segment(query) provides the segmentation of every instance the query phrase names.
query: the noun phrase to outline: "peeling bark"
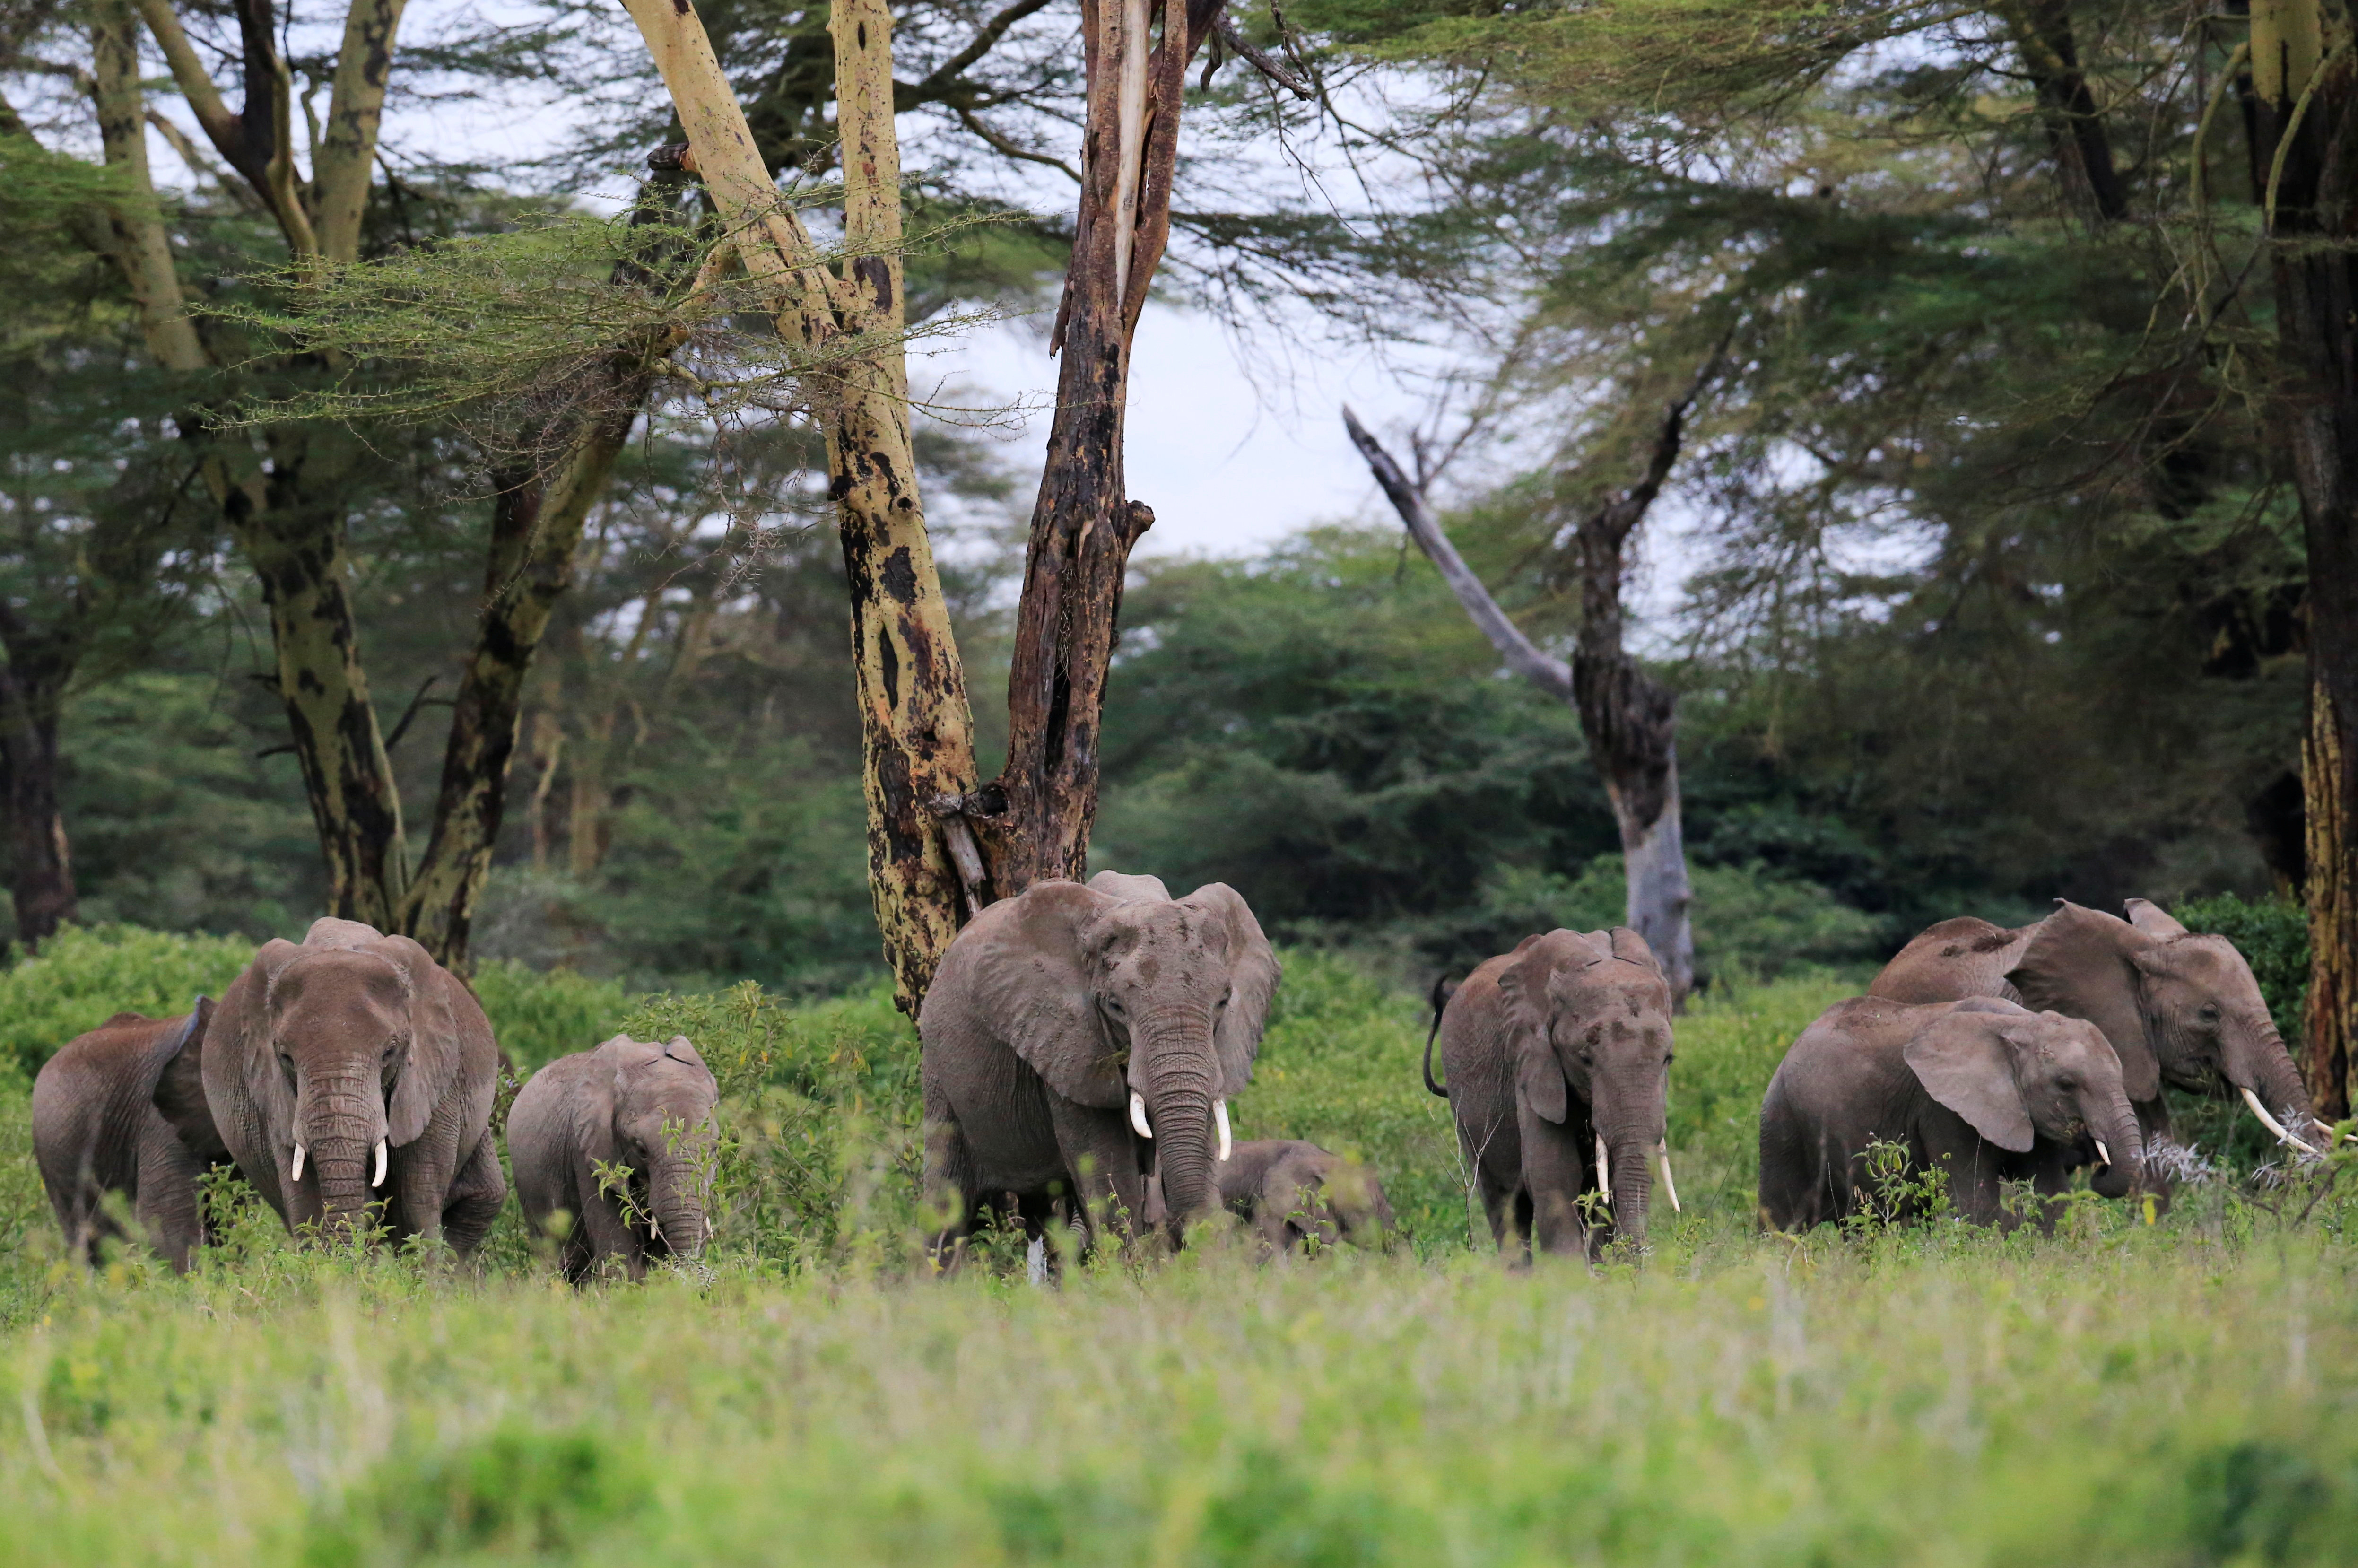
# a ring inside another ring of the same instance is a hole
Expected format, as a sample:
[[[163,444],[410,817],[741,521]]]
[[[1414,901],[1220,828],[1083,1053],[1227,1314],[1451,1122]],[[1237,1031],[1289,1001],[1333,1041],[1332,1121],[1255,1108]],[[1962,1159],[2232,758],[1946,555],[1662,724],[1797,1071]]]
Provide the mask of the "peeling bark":
[[[1160,41],[1149,52],[1145,5],[1131,0],[1083,0],[1088,93],[1082,186],[1075,240],[1053,344],[1061,353],[1057,403],[1032,523],[1009,686],[1010,739],[1006,769],[960,803],[989,865],[989,897],[1011,897],[1038,880],[1083,877],[1098,796],[1100,725],[1128,558],[1154,517],[1148,505],[1127,498],[1123,457],[1128,370],[1136,327],[1167,240],[1185,68],[1221,9],[1214,4],[1192,19],[1185,0],[1162,0]]]
[[[957,927],[958,879],[927,803],[968,790],[975,773],[965,679],[921,507],[905,393],[899,147],[892,118],[890,9],[880,0],[839,0],[831,12],[849,265],[841,278],[821,265],[799,218],[782,205],[741,110],[689,0],[625,0],[669,91],[702,175],[750,276],[768,287],[778,331],[791,346],[816,356],[847,334],[872,334],[876,346],[852,356],[838,352],[804,384],[827,438],[830,486],[846,563],[854,660],[863,732],[871,892],[899,1004],[913,1014]]]

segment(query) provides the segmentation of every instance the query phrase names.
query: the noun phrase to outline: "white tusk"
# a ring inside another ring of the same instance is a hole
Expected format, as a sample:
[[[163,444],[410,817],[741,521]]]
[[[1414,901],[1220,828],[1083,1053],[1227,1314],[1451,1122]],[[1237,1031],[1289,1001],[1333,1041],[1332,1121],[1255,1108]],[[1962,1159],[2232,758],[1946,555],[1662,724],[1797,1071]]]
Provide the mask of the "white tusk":
[[[1217,1159],[1224,1163],[1230,1158],[1231,1147],[1231,1132],[1225,1099],[1216,1099],[1214,1109],[1215,1119],[1217,1133]]]
[[[2100,1162],[2104,1165],[2109,1167],[2112,1163],[2107,1147],[2102,1140],[2093,1140],[2095,1149],[2099,1156]]]
[[[1605,1142],[1600,1134],[1595,1138],[1595,1147],[1599,1188],[1608,1206],[1612,1200],[1612,1189],[1607,1154]]]
[[[1130,1098],[1130,1114],[1131,1126],[1141,1138],[1152,1140],[1153,1134],[1148,1123],[1145,1106],[1141,1094],[1133,1089]]]
[[[1674,1214],[1682,1212],[1676,1190],[1665,1138],[1658,1146],[1659,1158],[1666,1192]]]
[[[1034,1286],[1044,1285],[1047,1277],[1046,1252],[1044,1237],[1035,1237],[1028,1244],[1026,1257],[1026,1282]]]
[[[370,1183],[371,1188],[378,1188],[384,1185],[387,1174],[388,1154],[388,1142],[382,1138],[374,1148],[374,1173]]]
[[[2307,1143],[2293,1136],[2271,1116],[2253,1091],[2247,1087],[2241,1089],[2242,1097],[2256,1117],[2269,1131],[2280,1141],[2308,1153],[2314,1154],[2318,1152]]]
[[[291,1164],[290,1180],[299,1183],[304,1166],[306,1152],[303,1146],[298,1142],[294,1147]]]

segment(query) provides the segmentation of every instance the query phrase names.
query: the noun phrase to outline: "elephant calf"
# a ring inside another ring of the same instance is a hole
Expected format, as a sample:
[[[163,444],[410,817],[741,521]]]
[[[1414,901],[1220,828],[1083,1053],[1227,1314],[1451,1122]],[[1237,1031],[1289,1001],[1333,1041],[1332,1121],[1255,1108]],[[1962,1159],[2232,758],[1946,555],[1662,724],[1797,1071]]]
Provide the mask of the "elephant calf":
[[[537,1071],[518,1094],[509,1113],[507,1134],[515,1184],[525,1217],[537,1229],[551,1231],[559,1210],[568,1215],[559,1258],[566,1278],[575,1283],[618,1258],[632,1280],[643,1278],[648,1256],[698,1257],[710,1231],[704,1198],[705,1171],[712,1152],[717,1082],[688,1040],[677,1035],[661,1046],[618,1035],[594,1049],[560,1057]],[[596,1168],[600,1164],[628,1166],[626,1191],[612,1191]]]
[[[1346,1240],[1358,1246],[1383,1247],[1395,1229],[1395,1221],[1379,1180],[1363,1166],[1304,1141],[1238,1141],[1217,1170],[1222,1202],[1232,1212],[1248,1220],[1271,1251],[1288,1251],[1314,1239],[1322,1247]],[[1159,1189],[1148,1205],[1150,1219],[1154,1218]]]
[[[185,1048],[201,1036],[214,1008],[210,999],[200,997],[191,1015],[160,1020],[125,1011],[67,1044],[38,1071],[31,1099],[35,1161],[69,1245],[97,1264],[102,1238],[122,1232],[103,1206],[106,1193],[120,1193],[150,1241],[177,1271],[187,1271],[192,1249],[204,1240],[197,1178],[211,1162],[228,1161],[227,1150],[213,1124],[199,1076],[199,1054]]]
[[[1867,1162],[1868,1146],[1878,1141],[1904,1146],[1910,1179],[1930,1172],[1944,1173],[1954,1210],[1972,1223],[2013,1226],[2000,1203],[2002,1180],[2028,1181],[2043,1195],[2060,1193],[2075,1167],[2097,1164],[2096,1190],[2109,1196],[2124,1195],[2139,1182],[2144,1157],[2140,1129],[2123,1082],[2120,1062],[2101,1031],[2088,1022],[2028,1010],[1997,998],[1915,1005],[1867,996],[1837,1003],[1801,1033],[1772,1077],[1761,1112],[1759,1217],[1768,1228],[1794,1232],[1858,1213],[1870,1197],[1909,1210],[1920,1206],[1917,1195],[1883,1194]]]

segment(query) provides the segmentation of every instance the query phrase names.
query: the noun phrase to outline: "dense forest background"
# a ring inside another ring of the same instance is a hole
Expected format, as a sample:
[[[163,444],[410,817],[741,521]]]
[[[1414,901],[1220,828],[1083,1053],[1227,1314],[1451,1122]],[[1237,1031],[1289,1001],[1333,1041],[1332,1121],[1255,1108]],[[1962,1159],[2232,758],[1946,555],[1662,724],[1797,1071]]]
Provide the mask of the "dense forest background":
[[[1563,550],[1567,519],[1628,472],[1663,398],[1720,353],[1645,555],[1660,577],[1640,639],[1650,667],[1676,688],[1699,962],[1704,976],[1878,958],[1924,923],[1961,912],[2020,922],[2061,895],[2093,904],[2293,887],[2299,879],[2303,574],[2297,515],[2251,371],[2266,306],[2238,287],[2259,198],[2236,114],[2215,113],[2234,8],[2143,3],[1830,7],[1814,53],[1746,52],[1713,5],[1588,7],[1539,15],[1328,0],[1238,15],[1324,94],[1294,99],[1235,64],[1193,93],[1170,294],[1269,330],[1449,348],[1455,369],[1420,437],[1457,546],[1526,631],[1563,646],[1579,615]],[[842,566],[804,431],[657,407],[636,427],[542,646],[473,952],[657,983],[741,978],[811,992],[866,984],[875,972]],[[1532,929],[1617,922],[1623,901],[1614,821],[1571,710],[1513,678],[1390,517],[1344,493],[1278,547],[1245,559],[1136,558],[1105,720],[1103,801],[1092,863],[1238,886],[1283,940],[1349,948],[1406,979],[1496,952]],[[0,184],[0,577],[12,666],[70,643],[56,748],[81,919],[258,936],[293,933],[324,907],[324,882],[254,579],[192,492],[171,419],[187,389],[146,362],[119,276],[74,241],[75,175],[23,128],[74,139],[75,95],[38,63],[73,53],[74,9],[11,4],[15,100]],[[428,820],[449,701],[480,603],[495,483],[480,419],[320,422],[341,451],[352,582],[377,706],[413,825]],[[371,189],[363,255],[526,231],[629,170],[665,130],[644,70],[585,14],[557,5],[535,27],[446,34],[395,90],[498,95],[584,72],[623,111],[534,168],[405,163]],[[911,143],[912,205],[992,218],[911,256],[916,315],[1051,305],[1067,234],[1022,183],[1059,132],[1061,7],[1023,9],[990,137],[963,106]],[[936,524],[990,776],[1032,474],[1008,447],[941,421],[922,428]],[[797,78],[825,11],[708,7],[753,111],[823,144],[827,92]],[[198,160],[170,214],[182,270],[232,305],[278,263],[268,232]],[[946,5],[909,9],[914,53],[975,20]],[[1598,107],[1669,59],[1683,68],[1639,111]],[[1305,169],[1357,171],[1303,198]]]

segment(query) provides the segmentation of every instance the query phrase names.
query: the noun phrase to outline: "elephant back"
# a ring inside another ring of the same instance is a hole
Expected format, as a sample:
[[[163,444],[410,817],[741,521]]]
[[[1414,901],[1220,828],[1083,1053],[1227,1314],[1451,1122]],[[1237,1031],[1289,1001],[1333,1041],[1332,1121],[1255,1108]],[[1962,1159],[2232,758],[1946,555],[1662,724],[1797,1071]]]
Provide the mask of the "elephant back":
[[[2007,977],[2039,927],[2007,929],[1969,915],[1941,922],[1920,934],[1889,960],[1868,988],[1868,997],[1919,1005],[1986,996],[2018,1002],[2024,999]]]

